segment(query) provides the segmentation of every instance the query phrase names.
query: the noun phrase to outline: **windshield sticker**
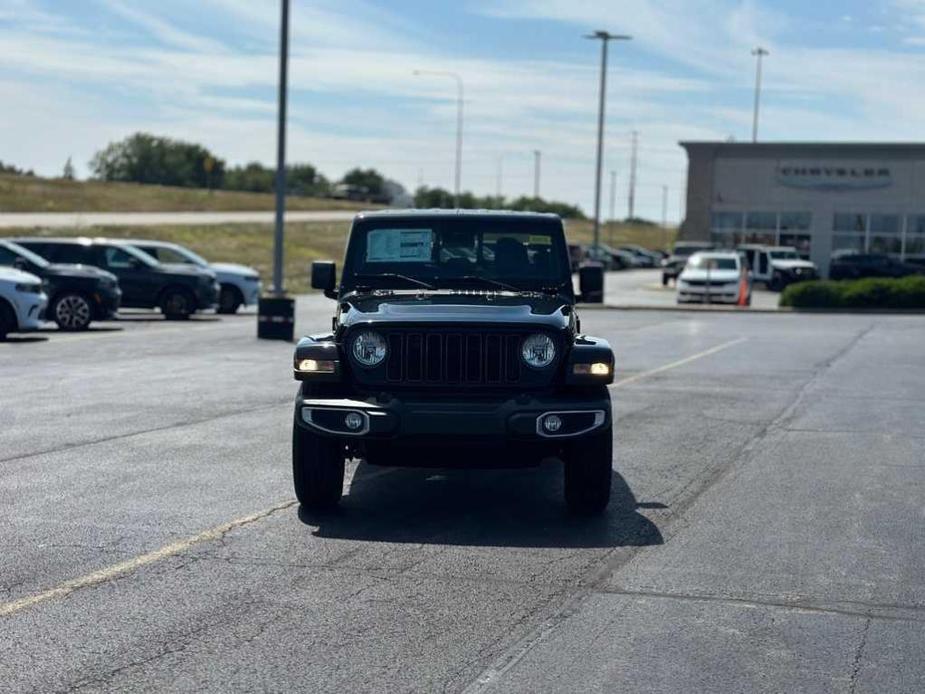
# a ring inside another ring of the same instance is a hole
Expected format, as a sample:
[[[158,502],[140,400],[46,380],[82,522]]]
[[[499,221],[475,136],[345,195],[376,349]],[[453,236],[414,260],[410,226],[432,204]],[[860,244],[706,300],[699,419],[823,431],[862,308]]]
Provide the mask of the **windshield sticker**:
[[[531,245],[552,245],[552,237],[548,235],[540,235],[530,234],[528,242]]]
[[[369,232],[367,236],[367,243],[366,262],[431,262],[434,242],[434,232],[430,229],[377,229]]]

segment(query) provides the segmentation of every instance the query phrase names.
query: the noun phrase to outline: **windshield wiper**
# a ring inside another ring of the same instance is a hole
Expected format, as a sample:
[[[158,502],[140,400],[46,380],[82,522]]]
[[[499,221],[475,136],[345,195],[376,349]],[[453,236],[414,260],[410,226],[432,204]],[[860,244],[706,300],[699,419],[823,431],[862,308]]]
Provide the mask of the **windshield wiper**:
[[[390,272],[382,272],[384,273],[366,274],[355,274],[353,278],[369,280],[380,278],[385,279],[397,279],[405,281],[429,290],[437,290],[436,286],[424,280],[398,273]]]

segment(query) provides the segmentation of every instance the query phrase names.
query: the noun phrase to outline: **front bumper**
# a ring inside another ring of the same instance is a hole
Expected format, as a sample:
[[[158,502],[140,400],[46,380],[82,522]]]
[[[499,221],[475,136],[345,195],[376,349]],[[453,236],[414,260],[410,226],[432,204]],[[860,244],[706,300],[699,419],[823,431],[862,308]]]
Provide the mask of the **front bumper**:
[[[712,303],[736,303],[739,299],[739,286],[733,288],[719,287],[682,287],[678,289],[677,298],[679,303],[699,302],[703,303],[708,301]]]
[[[17,317],[18,327],[18,331],[30,331],[37,330],[45,318],[45,311],[47,307],[48,297],[44,292],[39,294],[31,296],[21,301]]]
[[[522,395],[515,398],[493,401],[438,401],[430,399],[394,398],[384,402],[371,398],[361,400],[341,399],[298,399],[296,403],[296,420],[299,425],[322,435],[355,439],[384,440],[409,439],[428,439],[452,446],[486,442],[516,440],[542,442],[577,438],[594,433],[609,426],[611,422],[611,405],[609,397],[589,397],[575,394],[555,397]],[[559,420],[558,428],[546,427],[546,418],[553,415]]]
[[[121,304],[122,291],[119,288],[107,290],[98,290],[93,294],[94,304],[93,320],[107,320],[115,316]]]
[[[259,281],[245,283],[241,288],[245,306],[257,305],[262,291],[262,282],[258,280]]]

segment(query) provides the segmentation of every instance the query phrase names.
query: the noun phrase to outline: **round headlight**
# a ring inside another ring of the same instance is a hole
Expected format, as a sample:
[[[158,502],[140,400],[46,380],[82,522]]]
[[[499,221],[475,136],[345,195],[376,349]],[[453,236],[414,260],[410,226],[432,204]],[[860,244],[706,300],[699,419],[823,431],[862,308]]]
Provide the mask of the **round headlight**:
[[[357,335],[353,342],[352,351],[354,358],[362,365],[368,367],[374,367],[381,363],[385,358],[387,351],[387,346],[385,341],[379,334],[372,331],[363,331]]]
[[[552,362],[555,356],[555,346],[553,340],[545,334],[535,334],[525,338],[522,349],[522,356],[526,364],[535,368],[543,368],[549,366]]]

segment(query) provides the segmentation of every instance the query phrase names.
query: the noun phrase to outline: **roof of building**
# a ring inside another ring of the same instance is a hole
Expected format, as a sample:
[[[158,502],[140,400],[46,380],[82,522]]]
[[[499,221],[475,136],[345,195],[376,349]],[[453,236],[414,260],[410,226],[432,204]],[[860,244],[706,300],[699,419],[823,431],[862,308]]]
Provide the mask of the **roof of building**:
[[[785,153],[812,154],[819,153],[826,156],[845,155],[849,156],[883,154],[915,156],[925,156],[925,142],[808,142],[786,141],[744,142],[712,141],[682,141],[678,144],[688,150],[713,150],[717,153],[728,154],[768,154]]]

